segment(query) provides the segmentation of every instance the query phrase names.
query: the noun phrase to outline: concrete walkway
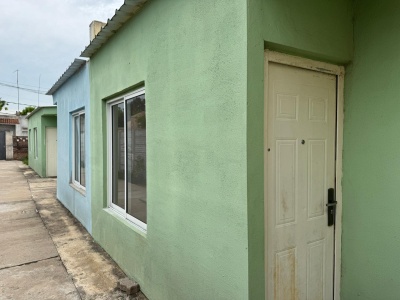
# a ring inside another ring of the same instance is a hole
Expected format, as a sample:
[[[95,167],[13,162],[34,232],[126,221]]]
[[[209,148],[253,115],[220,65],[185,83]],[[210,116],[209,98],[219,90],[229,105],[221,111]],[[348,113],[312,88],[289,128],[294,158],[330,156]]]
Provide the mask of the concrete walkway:
[[[7,299],[17,300],[21,299],[132,299],[141,300],[146,299],[142,293],[130,297],[116,289],[117,281],[126,276],[110,257],[93,241],[91,237],[83,227],[56,199],[56,179],[40,178],[28,167],[17,161],[0,161],[0,300]]]

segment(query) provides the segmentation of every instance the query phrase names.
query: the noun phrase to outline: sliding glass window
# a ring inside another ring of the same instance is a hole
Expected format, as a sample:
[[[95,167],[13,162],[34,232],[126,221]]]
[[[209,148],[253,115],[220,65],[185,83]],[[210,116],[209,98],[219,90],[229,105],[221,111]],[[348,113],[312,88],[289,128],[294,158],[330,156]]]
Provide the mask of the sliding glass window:
[[[38,157],[38,141],[37,128],[34,128],[34,158],[37,159]]]
[[[109,103],[109,135],[108,139],[109,143],[110,197],[109,206],[120,213],[127,219],[146,230],[147,219],[146,190],[147,186],[146,181],[146,124],[145,101],[145,93],[144,89],[140,89],[131,94],[125,96]]]
[[[73,171],[72,182],[76,185],[83,188],[86,186],[85,157],[85,115],[83,111],[73,114],[72,118],[73,136]]]

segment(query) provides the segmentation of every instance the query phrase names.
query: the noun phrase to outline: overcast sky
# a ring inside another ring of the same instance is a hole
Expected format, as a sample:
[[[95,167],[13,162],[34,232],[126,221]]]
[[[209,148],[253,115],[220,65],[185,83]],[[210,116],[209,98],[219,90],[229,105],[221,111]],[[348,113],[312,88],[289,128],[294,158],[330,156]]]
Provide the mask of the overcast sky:
[[[123,4],[123,0],[11,0],[0,0],[0,99],[12,102],[18,102],[18,92],[16,88],[3,86],[5,84],[16,85],[17,76],[15,71],[19,69],[19,86],[23,88],[38,90],[40,76],[40,90],[46,93],[73,61],[89,43],[89,24],[94,20],[105,21],[114,15],[115,11]],[[38,94],[31,92],[20,90],[19,99],[20,103],[38,106]],[[40,105],[52,105],[52,97],[39,94]],[[9,104],[9,113],[17,111],[17,105]],[[21,111],[26,105],[20,105]]]

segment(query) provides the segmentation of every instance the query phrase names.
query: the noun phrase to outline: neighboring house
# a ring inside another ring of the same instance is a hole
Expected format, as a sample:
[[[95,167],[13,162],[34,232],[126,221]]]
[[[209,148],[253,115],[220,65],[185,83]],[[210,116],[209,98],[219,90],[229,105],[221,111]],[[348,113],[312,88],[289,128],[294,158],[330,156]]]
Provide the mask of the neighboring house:
[[[28,122],[27,115],[20,115],[18,116],[17,116],[19,120],[19,124],[16,127],[16,136],[28,136]]]
[[[256,0],[248,1],[197,1],[127,0],[80,56],[90,58],[90,113],[90,136],[92,235],[127,273],[139,282],[144,293],[152,299],[400,299],[397,258],[400,249],[398,183],[400,179],[400,147],[399,54],[400,2],[392,0],[382,2],[369,0],[307,1]]]
[[[13,136],[15,136],[16,128],[19,124],[19,120],[17,116],[8,114],[0,114],[0,160],[9,160],[13,159]]]
[[[11,131],[13,136],[27,136],[28,134],[28,125],[27,116],[23,116],[15,114],[4,114],[0,113],[0,131]]]
[[[57,106],[58,151],[57,158],[57,165],[58,169],[57,180],[57,197],[86,228],[90,233],[92,228],[90,184],[90,171],[91,169],[89,157],[90,149],[90,117],[89,102],[90,98],[89,91],[89,63],[81,59],[76,59],[47,93],[53,96],[53,101]]]
[[[56,106],[41,106],[43,107],[38,107],[27,116],[29,123],[28,129],[29,131],[28,141],[29,145],[28,148],[29,166],[38,173],[41,177],[53,177],[57,176],[57,110]]]
[[[4,114],[0,114],[0,131],[9,131],[13,134],[11,135],[16,135],[16,126],[19,125],[19,120],[17,116],[15,115]]]
[[[28,122],[25,116],[20,116],[16,114],[8,114],[0,113],[0,160],[8,159],[9,160],[13,159],[13,137],[17,136],[20,137],[28,135]]]

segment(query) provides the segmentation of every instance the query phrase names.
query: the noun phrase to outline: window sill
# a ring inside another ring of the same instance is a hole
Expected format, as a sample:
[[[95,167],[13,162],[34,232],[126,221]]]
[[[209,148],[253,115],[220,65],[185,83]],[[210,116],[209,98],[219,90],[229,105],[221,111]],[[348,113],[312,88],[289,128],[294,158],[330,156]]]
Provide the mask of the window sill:
[[[86,197],[86,190],[78,186],[73,183],[70,183],[70,185],[73,189],[77,191],[81,194]]]
[[[117,218],[118,220],[136,233],[140,235],[145,238],[147,238],[147,231],[148,230],[144,229],[131,221],[125,218],[119,213],[115,210],[109,207],[103,209],[104,211],[113,217]]]

